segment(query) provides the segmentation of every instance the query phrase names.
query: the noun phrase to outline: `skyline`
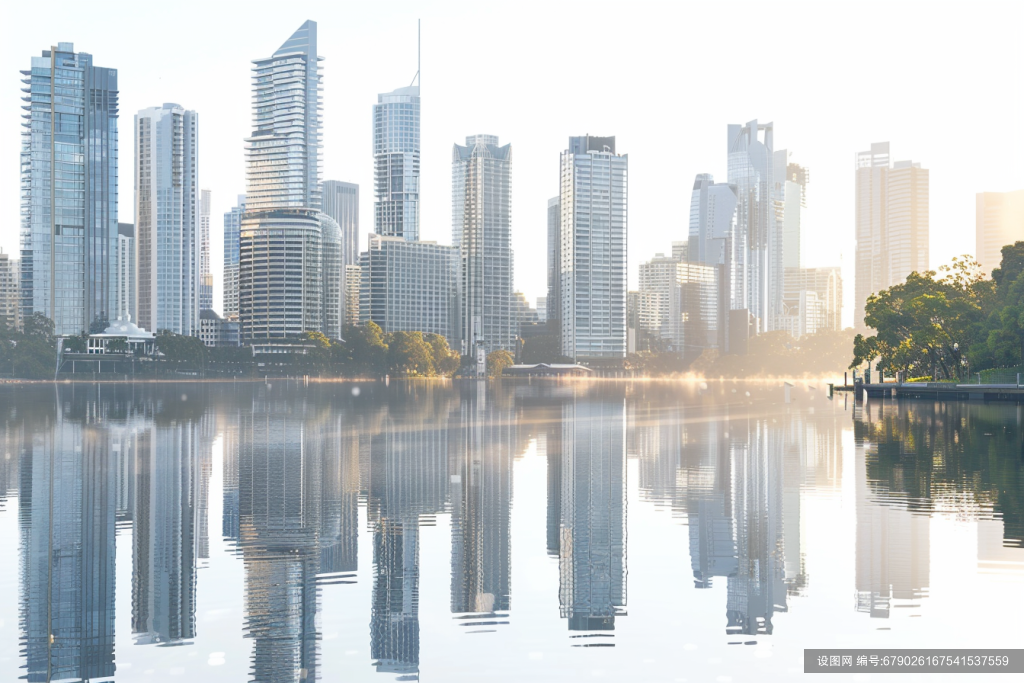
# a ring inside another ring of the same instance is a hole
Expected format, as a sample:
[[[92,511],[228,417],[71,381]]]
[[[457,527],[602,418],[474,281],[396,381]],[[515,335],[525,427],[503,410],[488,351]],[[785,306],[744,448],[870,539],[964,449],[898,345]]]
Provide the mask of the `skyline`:
[[[39,51],[64,40],[93,55],[98,64],[118,70],[120,97],[120,221],[133,222],[130,188],[135,178],[124,163],[135,155],[126,125],[139,109],[180,101],[202,116],[199,187],[213,191],[213,235],[219,236],[220,218],[245,188],[244,139],[250,132],[250,62],[280,42],[280,27],[318,21],[324,79],[324,178],[359,183],[362,207],[360,251],[372,229],[372,107],[379,93],[409,84],[416,72],[416,19],[423,18],[422,239],[450,243],[450,145],[484,129],[517,147],[512,195],[513,250],[526,255],[545,242],[547,200],[557,193],[557,156],[570,134],[614,135],[631,156],[629,268],[630,289],[636,288],[639,264],[686,236],[686,225],[676,204],[687,206],[693,177],[706,172],[725,180],[726,124],[755,119],[774,123],[776,148],[786,148],[812,174],[804,223],[804,266],[842,265],[845,282],[853,283],[855,155],[873,142],[890,141],[893,160],[912,159],[931,171],[931,268],[974,249],[975,194],[1024,188],[1024,166],[1017,159],[1023,137],[1007,122],[1021,117],[1021,96],[1001,83],[1020,81],[1022,48],[1013,42],[1009,20],[972,32],[984,38],[984,51],[969,48],[954,54],[943,46],[953,31],[971,34],[973,17],[918,15],[915,5],[887,9],[887,30],[871,34],[870,10],[834,20],[834,9],[785,4],[770,16],[738,25],[726,7],[691,7],[651,11],[616,12],[616,26],[627,54],[590,56],[587,71],[576,70],[568,92],[558,64],[570,64],[575,52],[557,33],[570,19],[582,35],[602,27],[600,10],[577,16],[574,6],[545,7],[542,22],[536,21],[535,6],[501,13],[504,30],[488,32],[493,44],[485,60],[465,61],[456,38],[494,13],[475,7],[403,5],[387,15],[363,8],[334,9],[295,2],[269,22],[215,7],[205,7],[204,21],[187,25],[197,40],[189,49],[158,41],[145,62],[136,59],[148,34],[138,29],[157,15],[116,4],[102,14],[55,10],[43,26],[16,7],[2,49],[9,106],[0,109],[0,154],[10,162],[0,167],[0,204],[6,217],[0,237],[5,253],[18,253],[17,153],[20,142],[20,72]],[[791,66],[763,79],[744,78],[740,89],[722,73],[743,74],[750,51],[728,49],[723,40],[745,44],[776,35]],[[515,287],[532,301],[547,293],[543,260],[522,258],[516,261]],[[211,254],[216,285],[215,309],[222,311],[221,242],[215,237]],[[592,109],[607,82],[620,89],[622,97]],[[846,287],[844,325],[853,323],[853,286]],[[920,64],[917,54],[930,54],[930,63],[911,74],[893,64]],[[236,26],[230,41],[214,40],[213,26]],[[160,17],[166,35],[182,34],[176,17]],[[842,27],[829,35],[812,30],[826,18]],[[666,99],[665,90],[672,77],[682,83],[675,100]],[[515,46],[529,42],[532,61],[524,62]],[[972,95],[985,97],[983,110],[966,106]],[[1004,16],[1024,18],[1024,9],[1008,7]],[[129,18],[120,26],[109,21],[118,12]],[[373,50],[386,37],[390,51]],[[680,132],[666,136],[666,124]]]

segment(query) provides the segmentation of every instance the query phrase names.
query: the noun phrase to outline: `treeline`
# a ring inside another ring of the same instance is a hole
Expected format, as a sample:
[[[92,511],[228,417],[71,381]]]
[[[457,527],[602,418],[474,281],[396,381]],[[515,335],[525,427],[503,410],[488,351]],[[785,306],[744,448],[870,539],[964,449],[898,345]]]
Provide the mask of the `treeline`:
[[[846,369],[853,344],[854,332],[848,329],[839,331],[823,331],[796,339],[784,331],[767,332],[748,339],[747,354],[720,354],[715,350],[707,350],[688,367],[688,371],[709,378],[735,379],[765,377],[808,377],[839,376]]]
[[[985,277],[979,264],[969,255],[956,258],[937,272],[911,273],[904,282],[869,297],[865,309],[865,325],[877,331],[874,336],[857,335],[851,368],[878,359],[877,367],[888,373],[902,372],[906,378],[929,377],[936,380],[963,380],[970,374],[992,368],[1015,368],[1024,363],[1024,241],[1002,247],[1001,266],[993,270],[991,279]]]
[[[56,369],[56,344],[53,321],[38,313],[26,318],[20,332],[0,323],[0,375],[28,379],[53,379]]]

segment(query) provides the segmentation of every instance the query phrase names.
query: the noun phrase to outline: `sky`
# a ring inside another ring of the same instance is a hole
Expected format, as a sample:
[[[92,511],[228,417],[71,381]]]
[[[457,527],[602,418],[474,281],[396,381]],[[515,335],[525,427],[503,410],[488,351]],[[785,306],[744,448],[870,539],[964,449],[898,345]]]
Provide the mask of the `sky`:
[[[878,141],[890,141],[893,160],[913,160],[930,170],[930,260],[933,268],[974,249],[975,193],[1024,189],[1021,23],[1024,3],[800,2],[515,2],[193,2],[157,3],[52,1],[43,14],[33,2],[6,6],[0,33],[0,129],[0,248],[17,254],[19,234],[20,71],[49,46],[66,41],[93,55],[95,65],[118,69],[120,94],[120,220],[134,222],[132,116],[141,109],[171,101],[200,113],[200,185],[211,190],[215,308],[221,309],[222,216],[244,191],[244,138],[251,132],[250,60],[269,56],[307,19],[317,20],[324,79],[324,177],[360,184],[361,249],[372,229],[372,107],[378,93],[409,85],[417,69],[417,18],[422,20],[421,238],[451,244],[451,146],[476,133],[494,134],[513,147],[512,212],[515,286],[532,301],[546,294],[546,203],[558,193],[558,159],[571,135],[616,135],[618,152],[629,154],[629,280],[635,289],[639,264],[686,238],[692,180],[703,171],[726,180],[726,126],[756,119],[775,123],[775,149],[788,149],[793,161],[811,169],[802,236],[803,266],[843,266],[845,325],[852,324],[854,246],[854,155]]]

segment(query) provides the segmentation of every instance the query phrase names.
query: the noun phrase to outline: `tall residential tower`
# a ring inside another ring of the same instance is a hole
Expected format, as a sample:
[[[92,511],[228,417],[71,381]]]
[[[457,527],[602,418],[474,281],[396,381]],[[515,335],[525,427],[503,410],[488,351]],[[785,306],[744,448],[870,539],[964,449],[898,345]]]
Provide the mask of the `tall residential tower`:
[[[62,42],[32,58],[30,70],[23,71],[24,105],[21,157],[21,303],[23,319],[37,312],[53,320],[57,335],[70,335],[104,329],[113,316],[116,294],[116,252],[118,229],[118,93],[117,70],[94,66],[92,54],[75,52],[72,42]]]
[[[513,259],[511,243],[511,145],[499,146],[498,136],[478,135],[467,137],[465,146],[454,144],[452,154],[453,184],[452,244],[459,250],[460,268],[459,301],[463,355],[475,355],[475,349],[482,346],[487,353],[498,350],[514,351],[517,332],[511,306],[513,283]]]
[[[419,240],[420,120],[420,89],[417,72],[416,84],[379,95],[373,110],[374,191],[375,195],[374,218],[374,232],[379,236],[401,237],[410,241]]]

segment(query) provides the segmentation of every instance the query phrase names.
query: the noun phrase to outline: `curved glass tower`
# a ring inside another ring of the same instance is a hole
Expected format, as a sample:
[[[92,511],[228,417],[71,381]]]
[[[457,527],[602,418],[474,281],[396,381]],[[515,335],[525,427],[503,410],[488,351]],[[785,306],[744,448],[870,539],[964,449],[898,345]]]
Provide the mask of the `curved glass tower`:
[[[420,89],[418,84],[380,95],[373,111],[374,141],[375,205],[374,210],[375,234],[382,236],[401,237],[409,241],[419,240],[420,117]]]
[[[253,134],[246,139],[247,171],[246,205],[240,232],[239,267],[239,315],[242,337],[246,340],[296,336],[322,327],[322,290],[320,165],[322,90],[315,21],[307,21],[269,58],[253,60]]]

